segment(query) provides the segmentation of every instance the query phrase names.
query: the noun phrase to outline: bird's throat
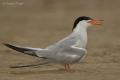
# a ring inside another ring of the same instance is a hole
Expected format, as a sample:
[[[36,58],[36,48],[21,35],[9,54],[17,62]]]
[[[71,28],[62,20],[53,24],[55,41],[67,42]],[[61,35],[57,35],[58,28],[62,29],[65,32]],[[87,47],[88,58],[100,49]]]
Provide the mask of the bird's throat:
[[[76,46],[84,48],[86,48],[87,42],[87,27],[81,26],[79,25],[75,28],[77,29],[74,29],[73,33],[75,34],[77,38],[76,45]]]

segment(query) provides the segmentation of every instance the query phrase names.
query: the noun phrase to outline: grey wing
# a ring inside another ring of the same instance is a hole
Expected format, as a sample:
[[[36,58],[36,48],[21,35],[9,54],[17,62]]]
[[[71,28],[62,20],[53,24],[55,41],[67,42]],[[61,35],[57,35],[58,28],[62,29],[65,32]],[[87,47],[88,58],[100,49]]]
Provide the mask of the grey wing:
[[[5,43],[3,43],[4,45],[10,48],[19,52],[21,52],[25,54],[37,57],[42,58],[42,60],[39,60],[41,61],[37,64],[27,65],[17,66],[13,66],[17,68],[18,66],[18,68],[21,67],[26,67],[39,65],[52,63],[51,62],[51,60],[47,59],[47,56],[49,52],[49,50],[45,49],[38,48],[24,47],[13,45]]]
[[[64,50],[64,51],[57,53],[56,58],[56,60],[60,61],[62,63],[70,64],[74,63],[78,63],[84,56],[87,52],[86,49],[82,48],[75,47],[71,47],[69,48]]]
[[[61,40],[54,44],[47,47],[46,49],[50,49],[58,51],[60,51],[69,47],[75,44],[77,39],[75,38],[78,38],[73,35],[69,35],[69,36]]]
[[[52,52],[48,51],[50,52],[44,54],[43,56],[47,58],[53,62],[57,63],[66,64],[70,64],[79,62],[87,52],[86,49],[82,48],[74,47],[68,47],[70,48],[66,48],[65,50],[59,52],[58,50],[58,52],[54,51],[50,51]]]

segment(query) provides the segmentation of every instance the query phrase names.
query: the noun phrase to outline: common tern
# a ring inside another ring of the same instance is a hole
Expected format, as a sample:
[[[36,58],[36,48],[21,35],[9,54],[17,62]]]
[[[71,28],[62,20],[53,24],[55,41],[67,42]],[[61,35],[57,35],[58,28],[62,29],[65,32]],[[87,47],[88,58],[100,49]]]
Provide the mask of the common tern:
[[[42,58],[41,64],[56,63],[63,64],[65,66],[65,70],[69,70],[70,69],[70,65],[72,64],[79,63],[80,60],[84,57],[87,52],[86,48],[87,42],[87,28],[92,25],[100,25],[102,20],[99,20],[93,19],[89,17],[85,16],[80,16],[82,17],[78,17],[75,21],[72,29],[72,34],[71,32],[68,36],[57,42],[52,45],[49,46],[43,49],[41,48],[24,47],[14,45],[6,43],[2,43],[6,46],[10,48],[23,53],[26,54],[40,58]]]

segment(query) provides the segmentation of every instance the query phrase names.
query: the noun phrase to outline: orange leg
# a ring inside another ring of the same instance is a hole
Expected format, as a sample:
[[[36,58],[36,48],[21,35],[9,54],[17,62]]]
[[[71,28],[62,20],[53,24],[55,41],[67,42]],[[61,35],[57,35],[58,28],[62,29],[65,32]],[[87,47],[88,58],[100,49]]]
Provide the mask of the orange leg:
[[[70,65],[69,64],[65,64],[65,69],[66,71],[70,70]]]
[[[70,69],[70,64],[67,64],[68,68],[69,71]]]
[[[65,63],[64,68],[65,66],[65,70],[67,70],[67,65]]]

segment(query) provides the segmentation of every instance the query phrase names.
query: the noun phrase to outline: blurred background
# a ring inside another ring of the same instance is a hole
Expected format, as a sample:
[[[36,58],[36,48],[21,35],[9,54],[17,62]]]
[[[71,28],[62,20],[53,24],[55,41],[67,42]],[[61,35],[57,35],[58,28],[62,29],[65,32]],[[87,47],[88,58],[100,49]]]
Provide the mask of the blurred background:
[[[62,71],[56,69],[62,68],[63,67],[59,65],[57,66],[52,66],[41,68],[30,68],[14,69],[10,69],[9,66],[11,65],[15,65],[21,63],[30,63],[36,61],[36,58],[27,55],[21,54],[18,52],[9,49],[5,47],[1,44],[0,47],[0,76],[1,80],[39,80],[37,79],[46,80],[74,80],[72,79],[81,80],[79,79],[86,80],[90,79],[93,80],[119,80],[120,68],[120,25],[119,27],[120,19],[120,1],[118,0],[63,0],[0,0],[0,43],[5,42],[23,46],[39,47],[44,48],[49,45],[61,39],[71,33],[73,24],[75,19],[80,16],[89,16],[96,19],[103,19],[104,21],[102,25],[100,26],[94,26],[88,29],[88,37],[89,37],[87,49],[88,49],[88,53],[85,59],[82,60],[81,64],[75,65],[74,65],[73,69],[77,69],[71,73],[74,73],[74,75],[70,73],[60,72]],[[46,68],[49,69],[53,69],[51,70],[46,70]]]

